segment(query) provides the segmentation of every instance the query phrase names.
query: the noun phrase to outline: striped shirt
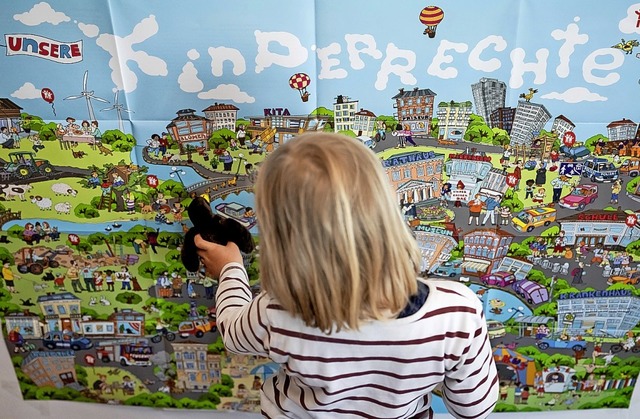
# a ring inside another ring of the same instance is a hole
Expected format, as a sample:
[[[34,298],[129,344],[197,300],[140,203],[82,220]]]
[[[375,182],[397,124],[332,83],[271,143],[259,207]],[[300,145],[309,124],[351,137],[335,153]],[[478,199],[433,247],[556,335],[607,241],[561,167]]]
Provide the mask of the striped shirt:
[[[253,300],[245,269],[235,262],[223,267],[217,292],[217,320],[226,348],[232,352],[266,356],[281,365],[279,372],[265,380],[261,394],[261,409],[264,417],[313,418],[357,417],[365,418],[432,418],[431,393],[437,386],[450,413],[457,418],[484,418],[492,411],[498,396],[498,379],[481,304],[477,296],[462,283],[444,280],[426,280],[430,293],[424,305],[413,314],[403,318],[363,323],[358,331],[348,330],[328,334],[309,326],[283,309],[274,298],[263,292]]]

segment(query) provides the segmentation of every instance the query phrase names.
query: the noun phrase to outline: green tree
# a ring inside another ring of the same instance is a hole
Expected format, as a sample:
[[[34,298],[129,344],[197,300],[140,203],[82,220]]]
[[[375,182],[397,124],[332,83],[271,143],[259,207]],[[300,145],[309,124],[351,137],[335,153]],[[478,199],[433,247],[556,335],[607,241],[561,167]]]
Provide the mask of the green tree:
[[[236,138],[236,133],[226,128],[213,131],[208,141],[209,147],[214,150],[225,149],[229,147],[230,140]]]
[[[493,145],[503,146],[509,144],[510,142],[510,137],[507,131],[503,129],[496,127],[492,128],[493,134]]]
[[[429,125],[431,135],[432,137],[437,138],[439,135],[439,120],[437,117],[433,117],[430,122],[430,127]]]
[[[205,393],[201,395],[198,399],[198,401],[208,401],[214,404],[214,405],[218,405],[220,402],[220,397],[216,394],[212,392],[211,393],[211,388],[210,388],[208,393]]]
[[[524,204],[518,197],[516,193],[512,189],[508,189],[505,193],[500,205],[506,206],[510,208],[512,213],[516,213],[522,211],[524,208]]]
[[[78,204],[74,209],[74,214],[79,218],[84,218],[91,219],[100,217],[100,213],[96,208],[89,204]]]
[[[123,293],[119,293],[116,297],[116,301],[117,301],[124,304],[133,305],[139,304],[142,300],[142,297],[137,294],[133,292],[121,292]]]
[[[15,260],[12,253],[7,249],[4,247],[0,247],[0,264],[1,262],[3,264],[9,262],[12,266],[15,262]]]

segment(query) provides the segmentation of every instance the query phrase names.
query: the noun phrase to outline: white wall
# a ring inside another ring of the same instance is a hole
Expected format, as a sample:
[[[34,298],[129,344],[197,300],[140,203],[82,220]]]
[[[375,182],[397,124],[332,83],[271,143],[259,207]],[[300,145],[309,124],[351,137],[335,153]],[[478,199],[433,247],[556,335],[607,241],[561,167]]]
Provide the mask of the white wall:
[[[3,341],[0,345],[0,419],[28,419],[32,418],[53,419],[63,418],[68,419],[109,419],[131,417],[138,419],[208,419],[215,418],[226,419],[247,418],[254,419],[261,416],[246,414],[191,410],[157,409],[142,407],[117,406],[89,403],[54,401],[24,401],[20,393],[18,383],[6,345]],[[512,419],[517,418],[536,419],[540,418],[549,419],[574,419],[578,417],[582,419],[637,419],[640,415],[640,393],[635,390],[630,409],[618,410],[586,410],[574,411],[530,413],[517,415],[512,413],[495,414],[491,415],[491,419]],[[450,415],[436,415],[436,419],[452,418]],[[535,401],[535,395],[528,400]]]

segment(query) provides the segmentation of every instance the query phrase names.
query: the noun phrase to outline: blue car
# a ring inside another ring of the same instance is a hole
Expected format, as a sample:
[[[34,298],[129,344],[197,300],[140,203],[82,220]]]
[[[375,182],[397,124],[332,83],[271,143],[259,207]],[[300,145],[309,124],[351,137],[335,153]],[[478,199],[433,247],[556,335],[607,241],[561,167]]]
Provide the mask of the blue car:
[[[557,336],[549,336],[539,340],[535,344],[539,347],[537,348],[544,350],[548,348],[573,349],[571,350],[577,351],[586,350],[587,345],[586,341],[582,340],[574,340],[568,339],[564,340]]]
[[[67,349],[71,349],[75,351],[83,350],[92,348],[93,344],[90,339],[69,331],[56,331],[48,332],[43,338],[43,345],[49,349],[57,349],[62,348]]]
[[[461,275],[462,271],[462,260],[456,260],[454,261],[449,261],[442,264],[433,272],[435,275],[452,278]]]

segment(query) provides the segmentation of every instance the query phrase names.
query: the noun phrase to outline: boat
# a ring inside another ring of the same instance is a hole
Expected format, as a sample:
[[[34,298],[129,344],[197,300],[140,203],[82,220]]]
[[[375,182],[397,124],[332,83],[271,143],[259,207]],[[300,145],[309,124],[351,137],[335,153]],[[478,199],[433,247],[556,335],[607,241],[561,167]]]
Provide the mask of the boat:
[[[113,228],[118,228],[122,227],[122,224],[115,222],[117,223],[114,223],[112,224]]]
[[[247,210],[248,208],[251,212],[251,208],[235,202],[225,203],[224,202],[215,206],[216,213],[221,216],[227,218],[234,219],[246,228],[251,229],[256,223],[256,219],[255,215],[247,215]]]
[[[105,228],[106,231],[110,231],[113,229],[109,226],[108,226],[106,227]]]

